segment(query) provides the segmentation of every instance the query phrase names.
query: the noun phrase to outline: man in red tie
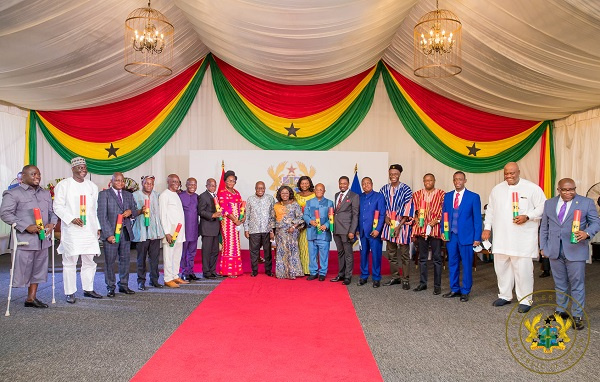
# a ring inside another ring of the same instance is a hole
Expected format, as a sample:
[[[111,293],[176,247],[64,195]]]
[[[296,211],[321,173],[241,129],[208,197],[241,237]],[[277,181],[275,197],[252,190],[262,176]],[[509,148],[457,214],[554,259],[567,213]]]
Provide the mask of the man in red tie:
[[[329,281],[336,282],[342,281],[345,286],[351,284],[351,279],[353,268],[353,255],[352,244],[355,238],[355,233],[358,225],[359,211],[359,196],[355,193],[349,190],[349,179],[346,175],[339,178],[339,186],[340,192],[335,195],[335,213],[334,217],[335,221],[333,236],[338,252],[338,262],[339,266],[338,275]]]

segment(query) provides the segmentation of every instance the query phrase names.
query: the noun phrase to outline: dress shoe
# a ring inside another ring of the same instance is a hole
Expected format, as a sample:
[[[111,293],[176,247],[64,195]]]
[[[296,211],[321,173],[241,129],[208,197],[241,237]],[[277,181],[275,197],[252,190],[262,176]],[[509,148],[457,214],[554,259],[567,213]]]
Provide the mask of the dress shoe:
[[[413,291],[418,292],[418,291],[422,291],[427,289],[427,285],[425,284],[420,284],[415,288],[414,287]]]
[[[333,282],[340,282],[344,281],[344,277],[337,276],[329,281]]]
[[[444,298],[451,298],[460,297],[462,296],[461,293],[457,292],[449,292],[451,293],[447,293],[441,296]]]
[[[98,299],[102,299],[103,297],[103,296],[96,292],[92,290],[93,291],[84,291],[83,295],[85,296],[83,297],[88,297]]]
[[[343,284],[344,285],[349,285],[351,283],[351,279],[344,279]]]
[[[405,290],[410,290],[410,285],[408,281],[403,281],[402,284],[402,289]]]
[[[256,277],[258,274],[258,272],[252,272],[250,276],[252,277]]]
[[[266,274],[266,275],[270,277],[273,277],[273,273],[269,271],[268,271],[264,273]]]
[[[163,288],[163,285],[157,282],[152,282],[149,284],[155,288]]]
[[[140,282],[139,284],[138,282],[138,290],[143,291],[147,289],[144,282]]]
[[[181,278],[177,278],[173,280],[175,283],[180,284],[190,284],[190,282],[182,279]]]
[[[437,295],[441,294],[441,287],[434,287],[433,295]]]
[[[581,317],[574,317],[573,316],[574,326],[576,330],[580,330],[584,329],[585,326]]]
[[[217,278],[216,275],[210,274],[211,273],[207,274],[203,274],[203,278],[206,279],[213,279]]]
[[[360,278],[362,279],[359,279],[358,285],[361,286],[367,283],[368,280],[366,279]]]
[[[174,288],[179,288],[180,286],[173,280],[171,281],[167,281],[163,284],[166,285],[167,287]]]
[[[108,289],[107,296],[107,297],[111,298],[115,297],[115,293],[114,289],[110,289],[109,291]]]
[[[189,282],[194,280],[188,275],[183,275],[178,279],[184,280],[182,281],[186,281]]]
[[[531,305],[519,304],[518,308],[518,312],[521,313],[526,313],[531,309]]]
[[[373,282],[373,288],[379,288],[381,285],[380,281],[378,280],[374,281]]]
[[[72,304],[76,303],[76,299],[74,295],[75,294],[69,294],[71,295],[66,295],[66,302]]]
[[[543,271],[540,275],[539,277],[541,278],[545,278],[550,276],[551,275],[549,271]]]
[[[189,279],[193,281],[199,280],[199,278],[193,273],[189,275],[188,274]]]
[[[388,281],[389,282],[384,283],[384,286],[390,286],[400,284],[402,283],[400,279],[397,279],[395,278]]]
[[[460,296],[460,301],[463,302],[467,302],[469,299],[469,294],[464,294]]]
[[[319,281],[325,281],[325,275],[320,275],[319,277]]]
[[[42,308],[48,308],[48,305],[40,301],[37,298],[32,301],[25,301],[24,305],[25,307]]]
[[[505,300],[500,298],[496,300],[495,300],[492,305],[496,307],[498,307],[506,305],[511,303],[511,301]]]
[[[266,263],[265,262],[265,261],[264,257],[259,257],[258,262],[260,264]]]
[[[315,274],[316,275],[310,275],[309,278],[308,276],[306,280],[309,281],[310,281],[314,280],[318,278],[319,277]]]
[[[135,294],[135,291],[131,290],[129,287],[125,286],[126,287],[119,287],[119,293],[130,294]]]

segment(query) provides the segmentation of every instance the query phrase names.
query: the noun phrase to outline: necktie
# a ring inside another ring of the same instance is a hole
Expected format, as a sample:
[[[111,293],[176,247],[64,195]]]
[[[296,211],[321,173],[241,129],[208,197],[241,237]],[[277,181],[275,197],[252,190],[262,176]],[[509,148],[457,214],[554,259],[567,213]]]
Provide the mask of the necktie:
[[[560,209],[558,215],[558,219],[561,224],[562,224],[565,216],[567,204],[567,202],[563,202],[563,204]]]
[[[340,194],[337,205],[336,204],[336,209],[337,211],[340,207],[343,199],[343,195],[345,194],[341,193]]]
[[[455,196],[453,207],[454,209],[458,209],[459,207],[459,193],[457,192],[456,191]]]
[[[121,193],[121,190],[117,190],[118,192],[118,196],[119,202],[122,206],[123,205],[123,201]]]
[[[451,230],[452,233],[457,234],[458,232],[458,222],[459,202],[459,193],[455,191],[455,197],[453,207]]]

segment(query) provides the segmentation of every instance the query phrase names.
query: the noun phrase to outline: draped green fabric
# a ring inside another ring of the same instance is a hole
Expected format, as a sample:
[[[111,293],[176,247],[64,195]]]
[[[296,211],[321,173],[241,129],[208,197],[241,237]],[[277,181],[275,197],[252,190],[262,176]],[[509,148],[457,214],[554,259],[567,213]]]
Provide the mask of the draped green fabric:
[[[524,157],[538,141],[551,121],[544,121],[532,134],[515,146],[491,157],[474,157],[466,156],[451,149],[427,127],[407,101],[394,83],[392,77],[386,69],[382,73],[384,83],[390,100],[398,116],[406,130],[419,145],[423,149],[438,161],[450,167],[473,173],[483,173],[501,170],[508,162],[517,161]]]
[[[37,138],[36,119],[34,115],[37,117],[36,111],[31,111],[29,116],[27,130],[28,128],[28,140],[27,144],[28,158],[26,158],[26,164],[35,165],[37,166]]]
[[[222,108],[234,128],[246,139],[260,148],[267,150],[328,150],[345,140],[361,123],[371,107],[382,64],[379,62],[375,75],[357,98],[342,114],[338,119],[323,131],[310,137],[290,137],[273,131],[251,112],[219,69],[211,55],[210,59],[212,77],[215,91]]]

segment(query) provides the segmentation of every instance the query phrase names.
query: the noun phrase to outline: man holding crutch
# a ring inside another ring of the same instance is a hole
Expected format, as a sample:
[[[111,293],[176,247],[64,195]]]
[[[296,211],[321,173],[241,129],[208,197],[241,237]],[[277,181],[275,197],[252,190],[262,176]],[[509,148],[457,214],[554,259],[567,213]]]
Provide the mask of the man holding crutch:
[[[16,251],[12,287],[28,287],[28,294],[24,307],[45,308],[49,306],[37,299],[36,295],[39,283],[46,282],[48,277],[48,249],[51,245],[51,233],[57,221],[57,217],[54,213],[52,200],[50,192],[39,186],[41,178],[40,170],[35,165],[26,165],[22,171],[22,182],[19,186],[4,192],[0,212],[0,218],[9,225],[16,224],[17,242],[28,242],[27,245],[19,246]]]

